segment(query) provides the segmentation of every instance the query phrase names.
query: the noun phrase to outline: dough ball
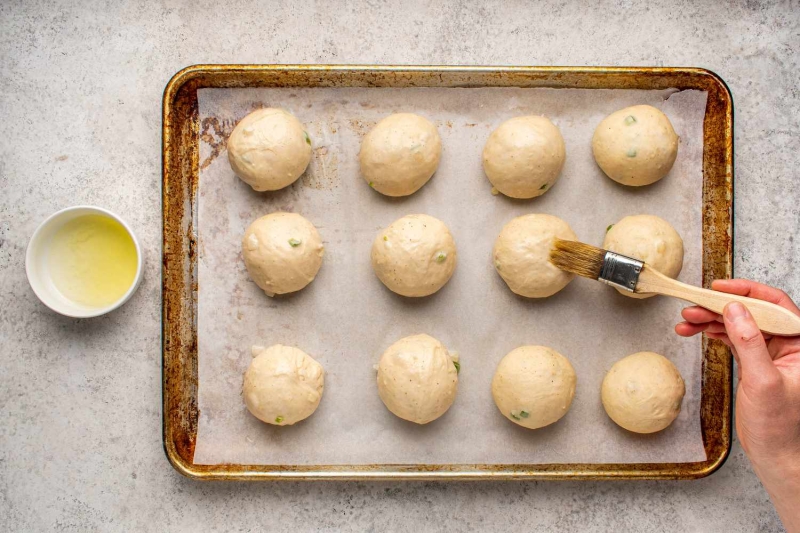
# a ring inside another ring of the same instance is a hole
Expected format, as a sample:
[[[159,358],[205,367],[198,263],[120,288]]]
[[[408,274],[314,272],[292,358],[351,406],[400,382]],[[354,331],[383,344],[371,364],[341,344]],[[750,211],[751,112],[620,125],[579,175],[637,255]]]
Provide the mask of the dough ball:
[[[452,236],[446,225],[436,218],[422,214],[414,214],[398,219],[377,235],[373,243],[371,254],[372,267],[380,281],[393,292],[408,297],[419,297],[431,295],[443,287],[452,276],[457,262],[456,246]]]
[[[254,111],[238,122],[230,136],[227,143],[228,157],[232,170],[245,182],[257,191],[275,191],[290,185],[302,175],[311,160],[312,151],[310,139],[303,126],[294,116],[282,109],[266,108]]]
[[[276,212],[257,219],[247,229],[242,240],[242,249],[245,265],[252,280],[270,296],[298,291],[313,281],[321,266],[324,249],[320,236],[313,224],[299,214],[282,212]]]
[[[643,261],[660,272],[672,278],[677,278],[682,268],[684,251],[682,239],[675,229],[666,221],[656,216],[650,215],[627,216],[615,224],[607,231],[603,244],[604,249],[619,253]],[[647,298],[656,295],[644,293],[639,294],[618,289],[621,294],[635,298]]]
[[[315,412],[322,397],[324,382],[324,370],[320,364],[300,349],[277,344],[267,348],[254,346],[252,350],[254,357],[244,375],[243,396],[247,409],[256,417],[266,423],[276,425],[291,425],[305,419]]]
[[[383,354],[378,365],[377,380],[379,396],[387,408],[395,415],[405,420],[420,424],[426,424],[442,416],[452,406],[457,390],[458,372],[453,358],[442,343],[427,334],[420,334],[403,338],[391,345]]]
[[[671,170],[677,155],[679,138],[665,114],[652,106],[644,105],[637,105],[614,112],[603,120],[596,128],[592,142],[592,148],[596,162],[610,178],[624,185],[635,186],[649,185],[663,178]]]
[[[500,193],[513,198],[526,199],[540,196],[549,190],[558,178],[565,161],[565,144],[559,129],[547,118],[540,116],[522,116],[505,121],[491,134],[483,150],[483,168],[490,182]]]
[[[568,359],[554,350],[543,346],[522,346],[511,351],[500,361],[492,381],[492,395],[497,406],[503,415],[513,422],[521,426],[532,429],[540,428],[556,422],[564,416],[570,408],[575,392],[577,378],[573,368]]]
[[[640,352],[628,356],[616,362],[604,378],[601,391],[602,403],[609,417],[620,426],[630,431],[638,433],[652,433],[662,430],[670,425],[679,414],[685,391],[684,382],[678,370],[673,363],[661,355],[651,352]]]
[[[555,216],[544,214],[530,214],[515,218],[505,225],[495,242],[493,253],[495,268],[511,290],[518,295],[531,298],[540,298],[550,296],[562,290],[575,276],[557,268],[549,262],[549,254],[556,238],[567,240],[578,240],[575,234],[566,222]]]
[[[362,176],[372,188],[385,195],[394,197],[410,195],[422,187],[431,177],[438,167],[442,149],[441,140],[436,128],[430,121],[418,115],[409,113],[391,114],[376,124],[363,139],[359,155]]]

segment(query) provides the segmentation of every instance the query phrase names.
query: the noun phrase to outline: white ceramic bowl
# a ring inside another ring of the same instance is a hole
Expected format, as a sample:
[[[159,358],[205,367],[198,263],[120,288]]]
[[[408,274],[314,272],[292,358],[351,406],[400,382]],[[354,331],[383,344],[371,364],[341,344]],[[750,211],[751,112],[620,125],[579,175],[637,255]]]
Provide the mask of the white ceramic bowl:
[[[40,224],[29,241],[26,253],[26,272],[28,280],[35,294],[46,306],[56,312],[69,317],[84,318],[100,316],[119,308],[133,295],[141,282],[143,270],[143,255],[139,242],[131,228],[117,215],[105,209],[94,206],[74,206],[56,212]],[[104,307],[88,307],[72,301],[63,296],[54,286],[47,264],[47,258],[53,236],[65,223],[78,217],[91,214],[104,216],[115,220],[123,226],[134,242],[137,256],[137,265],[134,281],[124,295],[114,303]]]

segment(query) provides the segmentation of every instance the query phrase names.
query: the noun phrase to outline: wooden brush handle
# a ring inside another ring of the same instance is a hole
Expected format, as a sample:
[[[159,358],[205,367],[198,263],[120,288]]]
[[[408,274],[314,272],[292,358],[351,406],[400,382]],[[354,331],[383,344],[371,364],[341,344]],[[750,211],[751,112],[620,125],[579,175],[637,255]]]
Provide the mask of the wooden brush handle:
[[[752,315],[760,329],[766,333],[785,336],[800,335],[800,317],[785,308],[762,300],[705,289],[689,285],[670,278],[646,265],[640,274],[635,293],[652,293],[674,297],[690,302],[717,313],[722,314],[724,308],[728,303],[736,301],[742,303]]]

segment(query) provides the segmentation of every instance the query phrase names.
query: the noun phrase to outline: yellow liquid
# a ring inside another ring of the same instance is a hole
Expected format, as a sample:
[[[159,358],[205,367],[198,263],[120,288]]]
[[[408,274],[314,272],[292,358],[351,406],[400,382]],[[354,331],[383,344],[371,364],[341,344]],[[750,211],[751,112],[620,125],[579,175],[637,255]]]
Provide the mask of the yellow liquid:
[[[96,308],[105,307],[118,301],[132,285],[136,274],[138,259],[135,245],[132,238],[121,224],[115,220],[101,215],[83,215],[66,223],[53,235],[48,260],[48,266],[51,278],[55,286],[62,295],[73,302],[89,307]]]

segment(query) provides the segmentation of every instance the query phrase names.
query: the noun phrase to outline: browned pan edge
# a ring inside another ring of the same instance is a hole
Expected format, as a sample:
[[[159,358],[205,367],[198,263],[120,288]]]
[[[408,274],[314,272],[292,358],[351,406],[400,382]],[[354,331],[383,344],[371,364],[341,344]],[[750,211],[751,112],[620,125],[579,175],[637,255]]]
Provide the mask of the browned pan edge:
[[[166,456],[178,472],[194,479],[259,480],[300,479],[378,480],[581,479],[694,479],[709,475],[723,464],[731,448],[732,363],[729,350],[721,342],[703,338],[701,426],[707,461],[688,463],[573,464],[405,464],[284,466],[278,465],[193,465],[197,425],[197,351],[196,322],[197,288],[195,215],[199,165],[197,89],[213,87],[529,87],[616,89],[695,89],[707,91],[708,101],[704,120],[703,185],[703,284],[708,287],[712,280],[732,276],[733,122],[733,97],[722,79],[709,70],[693,68],[601,67],[497,67],[314,65],[195,65],[178,72],[167,85],[163,97],[163,434]]]

